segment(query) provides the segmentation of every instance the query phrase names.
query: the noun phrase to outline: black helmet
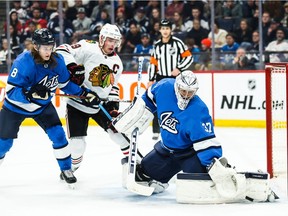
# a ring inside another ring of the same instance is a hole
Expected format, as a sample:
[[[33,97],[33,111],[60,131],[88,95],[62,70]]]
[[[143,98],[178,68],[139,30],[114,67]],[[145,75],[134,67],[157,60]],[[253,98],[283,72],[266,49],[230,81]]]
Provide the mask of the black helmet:
[[[167,19],[162,19],[160,23],[160,27],[165,26],[172,28],[172,23]]]
[[[46,28],[42,28],[42,29],[35,30],[33,34],[33,38],[32,39],[34,44],[41,45],[54,45],[55,43],[55,39],[50,31]]]

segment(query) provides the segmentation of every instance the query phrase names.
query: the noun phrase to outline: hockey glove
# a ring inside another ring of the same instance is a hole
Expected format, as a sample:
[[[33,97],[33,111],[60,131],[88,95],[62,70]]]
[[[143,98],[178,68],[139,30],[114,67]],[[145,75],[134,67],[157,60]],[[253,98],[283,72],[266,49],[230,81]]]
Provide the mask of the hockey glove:
[[[50,95],[50,89],[45,86],[40,84],[35,84],[37,85],[32,86],[29,91],[24,92],[24,93],[29,101],[32,99],[39,99],[46,100],[50,97],[51,93]]]
[[[99,105],[101,101],[101,100],[98,95],[94,92],[90,91],[91,90],[85,89],[83,87],[83,92],[81,96],[84,98],[80,100],[83,102],[81,103],[86,106],[91,107],[95,105]]]
[[[113,117],[117,117],[120,113],[118,112],[119,108],[119,102],[115,101],[109,101],[104,104],[104,108],[108,111],[112,118]]]
[[[78,85],[82,85],[83,81],[84,83],[85,75],[85,69],[83,65],[78,65],[75,63],[71,63],[67,65],[67,69],[69,70],[70,74],[70,80]]]

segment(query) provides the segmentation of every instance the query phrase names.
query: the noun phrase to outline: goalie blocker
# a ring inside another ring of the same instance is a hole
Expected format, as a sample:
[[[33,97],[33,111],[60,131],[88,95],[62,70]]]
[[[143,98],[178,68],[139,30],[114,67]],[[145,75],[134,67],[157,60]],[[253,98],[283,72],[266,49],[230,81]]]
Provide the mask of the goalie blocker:
[[[223,203],[231,203],[248,201],[249,202],[261,202],[270,201],[270,202],[280,198],[270,189],[269,180],[270,177],[268,173],[252,172],[241,172],[237,173],[234,168],[228,167],[223,164],[221,160],[215,159],[213,163],[209,168],[208,173],[181,173],[177,174],[176,185],[176,198],[177,202],[182,203],[208,204]]]

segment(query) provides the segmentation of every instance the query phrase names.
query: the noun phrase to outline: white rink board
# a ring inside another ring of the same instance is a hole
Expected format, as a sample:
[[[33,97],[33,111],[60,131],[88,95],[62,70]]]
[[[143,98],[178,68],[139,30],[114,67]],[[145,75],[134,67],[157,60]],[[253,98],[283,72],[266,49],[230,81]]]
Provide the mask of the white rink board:
[[[238,73],[231,73],[227,72],[223,73],[214,73],[213,76],[211,72],[197,73],[200,86],[198,94],[205,102],[209,108],[211,113],[214,117],[215,120],[221,119],[222,120],[265,120],[265,76],[264,72]],[[122,97],[121,99],[127,100],[131,100],[135,94],[137,83],[137,72],[133,73],[124,73],[120,79],[119,84]],[[65,114],[65,98],[57,98],[60,102],[60,106],[56,107],[61,118],[64,118]],[[148,76],[145,72],[142,76],[142,87],[140,93],[145,91],[148,81]],[[124,109],[129,103],[121,103],[120,110]],[[8,76],[0,76],[1,81],[6,82]],[[55,104],[56,98],[52,100]]]

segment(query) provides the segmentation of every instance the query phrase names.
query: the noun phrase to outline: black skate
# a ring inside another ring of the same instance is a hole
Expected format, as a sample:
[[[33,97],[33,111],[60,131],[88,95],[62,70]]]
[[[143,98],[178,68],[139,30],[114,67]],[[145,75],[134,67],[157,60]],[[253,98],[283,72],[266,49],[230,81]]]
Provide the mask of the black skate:
[[[74,185],[77,181],[77,180],[73,173],[71,169],[69,170],[62,170],[60,175],[60,179],[62,180],[66,180],[65,181],[69,186],[70,187],[74,189]]]

